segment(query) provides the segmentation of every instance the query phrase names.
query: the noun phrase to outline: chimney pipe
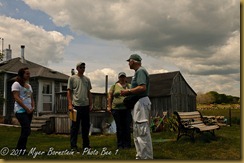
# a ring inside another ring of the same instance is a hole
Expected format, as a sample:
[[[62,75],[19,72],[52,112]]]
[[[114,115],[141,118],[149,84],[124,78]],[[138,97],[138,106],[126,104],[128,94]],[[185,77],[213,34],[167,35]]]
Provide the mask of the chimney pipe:
[[[21,61],[22,63],[26,63],[24,56],[24,51],[25,45],[21,45]]]
[[[10,60],[12,57],[12,52],[10,44],[8,45],[8,49],[5,49],[4,52],[4,56],[6,61]]]
[[[21,45],[21,58],[25,59],[24,58],[24,51],[25,45]]]

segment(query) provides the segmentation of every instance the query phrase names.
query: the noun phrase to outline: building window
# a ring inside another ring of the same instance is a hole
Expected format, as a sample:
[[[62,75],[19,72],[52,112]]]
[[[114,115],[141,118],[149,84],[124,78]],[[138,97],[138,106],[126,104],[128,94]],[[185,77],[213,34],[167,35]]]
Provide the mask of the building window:
[[[60,83],[60,92],[66,92],[67,90],[67,83]]]
[[[44,82],[43,85],[43,91],[42,89],[43,97],[43,111],[52,111],[52,83],[50,82]]]
[[[52,94],[52,84],[47,82],[46,81],[43,85],[43,89],[42,93],[45,94]]]

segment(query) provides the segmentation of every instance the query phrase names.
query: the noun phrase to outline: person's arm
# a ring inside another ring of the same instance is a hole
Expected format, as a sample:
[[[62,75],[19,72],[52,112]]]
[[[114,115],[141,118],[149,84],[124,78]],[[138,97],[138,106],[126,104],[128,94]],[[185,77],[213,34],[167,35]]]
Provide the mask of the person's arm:
[[[108,101],[107,106],[107,111],[111,112],[113,99],[113,95],[115,90],[115,85],[117,84],[115,84],[111,86],[109,91],[108,96],[107,103]]]
[[[93,108],[93,106],[92,95],[89,89],[88,92],[89,104],[90,112]]]
[[[142,85],[140,85],[134,88],[130,89],[123,90],[121,91],[121,95],[126,96],[133,94],[139,94],[146,91],[146,85],[144,84]]]
[[[33,95],[33,90],[31,86],[30,85],[31,95],[31,105],[33,112],[35,108],[35,103]]]
[[[19,91],[13,91],[13,96],[15,101],[24,109],[25,109],[28,114],[32,113],[33,111],[33,109],[29,108],[25,105],[24,104],[22,100],[19,95]]]
[[[72,98],[72,90],[71,92],[72,89],[73,81],[71,77],[69,77],[67,85],[67,95],[68,107],[68,111],[73,111]]]
[[[35,104],[34,99],[32,94],[31,96],[31,104],[33,112],[35,108]]]
[[[107,111],[110,112],[111,112],[112,106],[112,102],[113,92],[109,92],[108,95],[108,100],[107,98],[108,105],[107,103],[108,107],[107,105]]]
[[[71,94],[71,90],[69,89],[67,89],[67,95],[68,105],[68,109],[69,111],[73,111],[72,99]]]

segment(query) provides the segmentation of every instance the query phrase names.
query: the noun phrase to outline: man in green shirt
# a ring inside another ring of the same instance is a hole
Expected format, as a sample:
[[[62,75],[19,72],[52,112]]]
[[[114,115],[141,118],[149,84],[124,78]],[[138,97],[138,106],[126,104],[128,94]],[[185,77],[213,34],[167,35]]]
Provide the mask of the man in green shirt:
[[[81,62],[77,64],[76,68],[78,72],[78,73],[71,76],[68,80],[67,90],[68,108],[69,111],[73,111],[74,108],[77,112],[77,117],[76,121],[72,121],[70,136],[70,138],[71,148],[78,151],[77,143],[77,139],[78,133],[80,127],[80,123],[81,123],[82,129],[83,149],[88,148],[90,148],[89,136],[90,122],[90,114],[89,114],[92,109],[92,96],[90,91],[92,88],[91,83],[89,78],[84,75],[83,76],[85,69],[85,63]]]

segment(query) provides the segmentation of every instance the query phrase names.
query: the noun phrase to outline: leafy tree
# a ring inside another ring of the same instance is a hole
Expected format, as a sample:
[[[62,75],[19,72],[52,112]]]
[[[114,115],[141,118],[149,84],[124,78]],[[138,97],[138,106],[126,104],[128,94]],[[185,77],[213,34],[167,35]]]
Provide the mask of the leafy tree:
[[[211,94],[208,94],[198,93],[197,98],[197,103],[203,104],[207,104],[214,103],[215,99],[214,98]]]
[[[228,103],[231,101],[228,101],[228,99],[226,95],[224,94],[220,94],[217,96],[216,103],[220,104],[223,103]]]
[[[222,94],[220,94],[215,91],[211,91],[204,94],[200,93],[199,93],[197,97],[197,103],[202,104],[223,104],[221,103],[235,104],[240,103],[240,98],[238,97],[234,97],[230,95]]]

